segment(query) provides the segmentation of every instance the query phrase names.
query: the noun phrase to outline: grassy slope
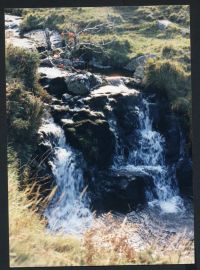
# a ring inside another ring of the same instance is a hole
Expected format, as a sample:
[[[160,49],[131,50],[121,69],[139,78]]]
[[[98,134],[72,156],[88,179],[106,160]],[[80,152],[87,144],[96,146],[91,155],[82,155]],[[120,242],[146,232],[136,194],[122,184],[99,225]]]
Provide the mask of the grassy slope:
[[[183,30],[189,30],[189,6],[154,6],[150,7],[128,7],[123,8],[111,7],[89,8],[73,9],[69,8],[67,9],[55,8],[50,10],[38,9],[27,9],[23,11],[24,15],[24,19],[21,28],[24,31],[28,29],[40,28],[44,26],[44,22],[51,28],[58,29],[60,32],[66,29],[73,29],[75,26],[81,29],[91,21],[94,25],[100,23],[107,22],[108,19],[114,23],[114,30],[110,32],[106,32],[95,35],[85,35],[83,39],[98,40],[111,40],[117,36],[121,40],[125,40],[129,41],[131,48],[129,55],[130,58],[142,53],[155,53],[161,56],[162,48],[169,45],[174,46],[176,50],[175,54],[171,58],[171,60],[175,59],[179,61],[184,68],[188,70],[190,69],[189,62],[184,60],[190,58],[190,41],[189,36],[185,37],[181,34]],[[159,19],[170,19],[173,23],[168,29],[163,31],[158,29],[156,22]],[[29,19],[32,15],[32,20]]]
[[[83,240],[78,239],[66,236],[54,236],[46,233],[45,225],[45,221],[41,219],[35,211],[38,203],[37,198],[34,202],[26,199],[31,190],[19,191],[18,185],[19,179],[17,167],[18,163],[11,161],[9,168],[9,204],[10,226],[10,250],[11,266],[37,266],[80,265],[123,264],[128,263],[132,264],[171,263],[187,263],[192,262],[192,258],[180,258],[180,251],[172,250],[161,257],[152,253],[147,250],[142,253],[137,254],[125,244],[127,235],[123,235],[117,238],[112,236],[113,227],[111,226],[107,227],[103,225],[96,230],[95,228],[88,232]],[[114,32],[91,36],[89,37],[96,40],[101,39],[107,40],[117,36],[122,40],[128,40],[131,45],[130,58],[141,53],[155,53],[163,58],[162,51],[163,47],[169,46],[174,48],[174,53],[169,59],[178,61],[183,68],[188,71],[190,70],[190,39],[181,35],[181,29],[188,28],[189,23],[187,7],[156,7],[134,7],[121,9],[113,8],[105,8],[60,9],[59,8],[48,10],[41,9],[20,11],[24,17],[22,28],[29,26],[29,30],[40,26],[49,16],[48,23],[51,27],[61,31],[67,28],[73,28],[72,21],[81,27],[89,21],[96,23],[107,21],[108,13],[116,22],[116,27]],[[175,25],[163,32],[159,30],[155,26],[155,19],[170,19],[174,21]],[[105,235],[108,235],[107,240],[111,246],[110,252],[100,246],[100,239],[104,239]],[[115,236],[122,232],[120,224],[114,222],[110,224],[117,227]],[[33,24],[28,24],[30,15],[37,19]],[[95,241],[95,235],[98,235],[98,246]],[[122,248],[120,257],[118,251],[120,247]],[[182,249],[187,248],[187,244],[184,244]],[[129,230],[128,224],[126,230]]]

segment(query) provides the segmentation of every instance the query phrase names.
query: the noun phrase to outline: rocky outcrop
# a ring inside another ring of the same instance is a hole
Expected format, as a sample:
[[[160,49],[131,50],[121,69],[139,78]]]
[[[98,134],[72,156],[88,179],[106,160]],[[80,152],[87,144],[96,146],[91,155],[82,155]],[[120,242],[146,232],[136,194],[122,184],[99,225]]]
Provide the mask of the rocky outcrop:
[[[51,106],[51,113],[54,118],[55,122],[63,126],[67,139],[72,146],[82,151],[89,165],[98,166],[102,168],[107,166],[111,163],[115,147],[115,137],[110,127],[109,121],[110,117],[115,116],[119,125],[121,125],[121,129],[127,129],[126,134],[133,132],[134,128],[138,125],[137,122],[138,117],[137,112],[137,106],[141,99],[141,96],[139,92],[135,90],[131,90],[122,85],[119,86],[107,85],[94,90],[86,97],[76,96],[68,94],[64,94],[62,97],[62,101],[59,105],[58,101]]]
[[[128,170],[125,163],[130,161],[131,154],[139,147],[141,122],[140,115],[140,110],[142,110],[142,101],[143,97],[141,92],[126,87],[124,84],[131,81],[126,78],[120,77],[103,77],[98,81],[99,77],[90,73],[76,73],[57,78],[49,79],[48,84],[54,96],[51,107],[51,113],[55,122],[63,128],[67,143],[83,155],[86,165],[84,169],[85,174],[84,178],[88,186],[88,190],[94,208],[98,210],[106,210],[128,211],[146,203],[146,192],[150,190],[153,195],[157,198],[154,175],[148,169],[140,170]],[[181,192],[186,193],[191,187],[191,183],[184,178],[181,173],[183,166],[180,162],[180,131],[179,118],[170,111],[169,103],[165,100],[158,100],[157,96],[149,94],[148,98],[149,110],[153,123],[153,130],[157,130],[165,138],[164,153],[167,165],[171,165],[178,164],[176,173]],[[124,158],[117,169],[110,169],[118,153],[119,147]],[[86,88],[85,92],[69,90],[70,82],[74,82],[73,86]],[[190,178],[189,168],[185,174]],[[102,85],[99,88],[98,83]]]

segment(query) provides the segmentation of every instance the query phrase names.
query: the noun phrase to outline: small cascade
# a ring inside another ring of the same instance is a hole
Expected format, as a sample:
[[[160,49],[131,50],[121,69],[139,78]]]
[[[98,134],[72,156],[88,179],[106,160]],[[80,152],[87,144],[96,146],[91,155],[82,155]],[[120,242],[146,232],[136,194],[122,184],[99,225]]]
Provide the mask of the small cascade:
[[[119,142],[116,151],[115,156],[113,160],[113,168],[120,170],[125,170],[130,173],[146,173],[144,174],[149,175],[153,178],[155,189],[155,194],[151,191],[148,190],[146,193],[147,200],[150,207],[157,207],[161,208],[162,212],[167,213],[175,213],[181,211],[183,211],[184,207],[182,198],[179,195],[179,191],[176,180],[176,163],[169,167],[166,163],[165,158],[165,140],[163,136],[152,128],[152,121],[150,117],[149,105],[147,100],[143,99],[138,114],[139,121],[137,149],[131,149],[129,153],[128,160],[122,157],[123,150],[119,150]],[[111,128],[116,129],[114,133],[118,141],[119,135],[117,129],[117,125],[110,121]],[[181,158],[183,154],[183,150],[181,146],[181,150],[180,157]],[[127,163],[124,165],[122,164]]]
[[[79,234],[89,227],[92,221],[92,214],[89,209],[89,200],[86,191],[87,187],[84,187],[83,172],[81,166],[82,157],[78,156],[77,152],[67,145],[63,129],[59,126],[55,124],[52,118],[48,116],[48,119],[45,119],[41,127],[39,132],[45,134],[45,141],[44,143],[52,148],[52,159],[50,163],[57,187],[56,193],[46,209],[44,215],[48,221],[48,227],[50,231],[59,231],[59,233]]]

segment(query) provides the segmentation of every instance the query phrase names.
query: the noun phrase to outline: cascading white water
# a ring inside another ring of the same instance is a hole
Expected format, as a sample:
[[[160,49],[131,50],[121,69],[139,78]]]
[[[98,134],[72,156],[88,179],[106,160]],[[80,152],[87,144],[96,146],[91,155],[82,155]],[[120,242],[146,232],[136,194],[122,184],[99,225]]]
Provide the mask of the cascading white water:
[[[57,187],[56,193],[45,211],[44,215],[48,221],[48,228],[52,231],[59,231],[59,233],[79,234],[89,227],[92,221],[92,214],[89,209],[89,201],[86,192],[86,187],[84,187],[83,172],[77,159],[77,153],[69,146],[66,143],[65,135],[63,130],[60,126],[56,125],[51,117],[48,117],[44,122],[39,131],[41,133],[45,134],[45,144],[52,147],[53,158],[50,163]]]
[[[141,169],[148,172],[149,171],[154,180],[154,182],[158,199],[149,201],[149,205],[152,206],[158,205],[163,211],[169,213],[178,211],[183,210],[183,201],[179,195],[179,191],[176,182],[175,165],[171,166],[167,166],[165,161],[164,150],[165,144],[165,140],[159,132],[153,130],[152,125],[152,120],[150,119],[149,106],[148,102],[143,98],[143,111],[140,111],[139,115],[140,131],[140,139],[139,143],[140,147],[135,151],[132,152],[128,160],[135,165],[139,165]],[[152,197],[148,198],[152,200]]]
[[[165,140],[163,136],[152,128],[152,121],[150,118],[149,105],[147,101],[143,99],[141,108],[138,109],[139,125],[139,137],[138,146],[136,150],[130,151],[128,159],[126,162],[126,165],[120,165],[122,158],[121,152],[117,151],[114,160],[113,168],[118,170],[119,169],[127,170],[129,172],[140,172],[145,173],[152,176],[154,182],[157,198],[155,198],[152,192],[147,191],[146,194],[149,206],[152,207],[161,207],[162,212],[169,213],[173,213],[183,211],[184,207],[183,201],[181,197],[179,196],[179,192],[176,181],[175,169],[175,165],[171,166],[166,165],[164,152],[165,144]],[[112,122],[111,128],[115,128]]]

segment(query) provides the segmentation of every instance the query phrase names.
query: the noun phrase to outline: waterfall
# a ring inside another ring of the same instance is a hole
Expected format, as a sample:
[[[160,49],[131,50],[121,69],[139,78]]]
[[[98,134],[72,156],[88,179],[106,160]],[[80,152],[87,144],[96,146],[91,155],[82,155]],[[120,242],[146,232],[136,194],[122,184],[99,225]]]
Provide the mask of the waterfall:
[[[138,144],[137,149],[132,149],[129,153],[128,160],[122,160],[122,155],[120,154],[124,151],[119,151],[119,145],[117,148],[112,168],[116,170],[120,170],[124,169],[130,173],[142,172],[152,177],[154,182],[156,196],[150,191],[146,191],[146,195],[149,207],[159,207],[163,213],[173,213],[183,211],[184,207],[182,198],[179,195],[179,191],[176,180],[176,163],[170,166],[166,164],[165,157],[165,138],[157,131],[153,130],[152,123],[150,116],[149,108],[149,104],[147,100],[143,99],[140,109],[138,109],[139,126],[138,131]],[[119,135],[116,126],[113,121],[110,128],[115,129],[115,136],[118,141]],[[180,158],[183,154],[181,149]],[[122,162],[120,167],[119,161]],[[124,165],[122,164],[127,163]]]
[[[89,227],[92,221],[92,214],[89,209],[89,200],[87,196],[86,189],[84,186],[83,175],[83,171],[81,167],[82,158],[78,156],[77,152],[68,145],[67,145],[64,132],[62,128],[54,123],[53,119],[50,116],[44,120],[39,132],[45,134],[45,139],[44,143],[52,148],[52,159],[50,163],[57,187],[56,192],[45,211],[44,215],[48,221],[48,227],[50,231],[57,231],[71,234],[75,233],[76,234],[82,233],[85,229]]]

